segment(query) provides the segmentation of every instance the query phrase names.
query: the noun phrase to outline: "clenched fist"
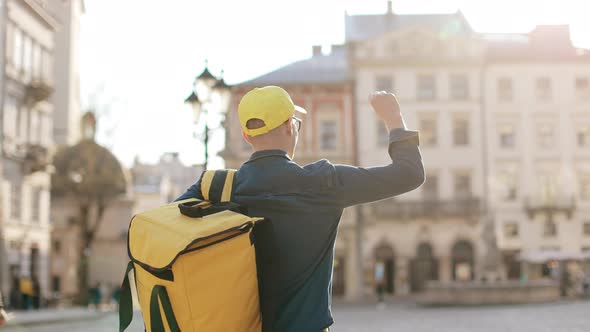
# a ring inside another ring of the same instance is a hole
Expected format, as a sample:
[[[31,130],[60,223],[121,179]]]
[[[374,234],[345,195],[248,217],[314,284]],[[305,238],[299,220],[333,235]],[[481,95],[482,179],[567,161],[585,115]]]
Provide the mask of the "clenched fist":
[[[369,94],[369,101],[372,107],[375,111],[379,119],[385,122],[386,125],[389,131],[396,128],[405,128],[405,124],[401,115],[400,108],[399,104],[394,94],[383,91],[377,91]]]

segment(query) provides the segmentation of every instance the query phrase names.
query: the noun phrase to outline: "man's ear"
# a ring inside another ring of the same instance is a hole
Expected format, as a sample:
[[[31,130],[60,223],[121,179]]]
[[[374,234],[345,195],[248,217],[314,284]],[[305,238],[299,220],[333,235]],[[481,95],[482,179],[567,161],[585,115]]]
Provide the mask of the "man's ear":
[[[249,136],[243,131],[242,130],[242,135],[245,140],[250,144],[252,144]]]
[[[293,131],[294,130],[293,127],[294,127],[292,122],[291,118],[285,122],[284,125],[286,125],[287,130],[287,134],[290,136],[292,136],[294,134]]]

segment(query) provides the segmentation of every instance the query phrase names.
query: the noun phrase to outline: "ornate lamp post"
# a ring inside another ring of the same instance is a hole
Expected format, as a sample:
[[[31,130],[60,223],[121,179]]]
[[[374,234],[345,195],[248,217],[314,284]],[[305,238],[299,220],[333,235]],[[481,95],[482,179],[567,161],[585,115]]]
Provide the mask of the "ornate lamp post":
[[[221,72],[220,78],[216,78],[209,70],[207,61],[205,61],[205,70],[194,80],[193,89],[184,102],[192,107],[193,113],[193,118],[196,125],[200,120],[204,122],[204,130],[203,141],[205,153],[204,169],[207,170],[209,156],[208,149],[209,145],[210,133],[219,128],[210,128],[208,116],[210,112],[217,112],[224,117],[226,113],[229,105],[231,93],[229,85],[226,84],[223,78],[223,69]],[[203,119],[200,118],[202,114]]]

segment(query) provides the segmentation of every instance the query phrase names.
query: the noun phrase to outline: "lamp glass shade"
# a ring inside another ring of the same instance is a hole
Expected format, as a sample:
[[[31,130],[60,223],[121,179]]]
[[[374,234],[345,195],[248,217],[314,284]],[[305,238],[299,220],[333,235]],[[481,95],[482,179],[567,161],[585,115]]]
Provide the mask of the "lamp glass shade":
[[[224,84],[217,84],[215,88],[214,89],[214,97],[221,113],[227,113],[231,97],[231,92],[230,87]]]
[[[214,77],[200,77],[196,79],[195,85],[195,89],[197,94],[201,100],[205,102],[209,101],[212,96],[212,92],[213,88],[217,81]]]

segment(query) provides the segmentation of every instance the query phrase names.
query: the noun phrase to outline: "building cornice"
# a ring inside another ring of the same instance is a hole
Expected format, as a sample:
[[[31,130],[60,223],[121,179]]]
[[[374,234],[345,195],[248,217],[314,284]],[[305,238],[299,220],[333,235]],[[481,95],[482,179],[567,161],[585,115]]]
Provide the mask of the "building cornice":
[[[49,27],[54,30],[56,30],[60,27],[60,23],[42,6],[35,1],[31,0],[20,0],[27,5],[30,10],[34,13]]]

